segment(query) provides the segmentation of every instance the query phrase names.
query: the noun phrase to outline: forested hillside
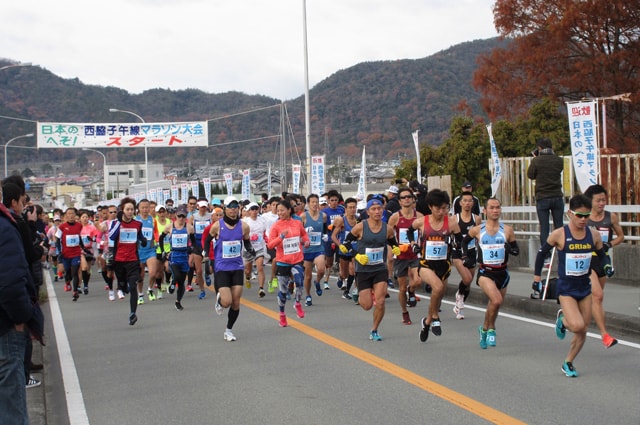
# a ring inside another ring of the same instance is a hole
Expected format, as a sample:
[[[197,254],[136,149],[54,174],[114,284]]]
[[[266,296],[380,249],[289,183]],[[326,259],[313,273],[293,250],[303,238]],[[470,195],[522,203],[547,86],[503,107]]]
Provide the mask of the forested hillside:
[[[346,160],[358,159],[363,144],[376,159],[389,159],[413,152],[411,132],[420,128],[420,141],[438,145],[446,138],[451,119],[461,104],[469,105],[474,114],[481,114],[478,104],[478,96],[471,86],[472,75],[477,66],[475,58],[501,44],[496,38],[463,43],[423,59],[387,61],[362,63],[337,72],[316,85],[310,92],[312,154],[340,155]],[[0,73],[0,130],[0,142],[35,130],[35,126],[28,120],[66,122],[124,122],[133,120],[133,116],[109,112],[110,107],[134,111],[148,122],[209,120],[209,148],[193,148],[176,152],[163,149],[149,149],[149,160],[177,166],[189,159],[193,165],[204,164],[208,158],[210,164],[249,166],[274,159],[277,146],[277,138],[268,138],[254,142],[230,143],[280,134],[280,100],[262,96],[251,96],[238,92],[211,94],[195,89],[177,91],[155,88],[134,96],[118,88],[87,85],[76,79],[63,79],[38,66],[31,66]],[[304,96],[286,102],[293,135],[304,157]],[[62,161],[78,156],[76,151],[51,150],[51,160]],[[143,149],[127,152],[127,160],[143,160]],[[247,115],[241,112],[273,106]],[[15,155],[29,155],[27,150],[15,151]],[[0,60],[0,67],[7,62]]]

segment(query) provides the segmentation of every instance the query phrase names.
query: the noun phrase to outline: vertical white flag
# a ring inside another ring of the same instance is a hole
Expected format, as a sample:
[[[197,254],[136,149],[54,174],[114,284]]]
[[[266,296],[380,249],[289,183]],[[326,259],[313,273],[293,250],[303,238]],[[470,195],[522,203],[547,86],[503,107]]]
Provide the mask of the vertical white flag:
[[[301,165],[297,165],[293,164],[292,167],[292,172],[293,186],[292,191],[295,195],[299,193],[300,180],[301,176]]]
[[[268,170],[267,185],[267,189],[268,197],[270,200],[271,196],[272,185],[271,174],[271,165],[272,164],[268,163]]]
[[[232,173],[225,173],[224,176],[225,181],[227,189],[227,196],[231,196],[233,193],[233,186]]]
[[[311,193],[317,194],[319,195],[325,192],[325,165],[324,161],[325,157],[324,156],[312,156],[311,160],[312,162],[312,167],[311,171],[312,175],[311,180]]]
[[[361,200],[366,200],[366,156],[365,152],[366,146],[363,146],[362,158],[360,174],[357,190],[356,199]]]
[[[247,169],[242,171],[242,182],[241,187],[242,199],[245,200],[251,200],[250,176],[250,175],[250,169]]]
[[[416,181],[417,179],[419,183],[422,183],[421,172],[421,163],[419,145],[419,138],[418,136],[419,130],[416,130],[416,131],[412,133],[416,154],[417,168]]]
[[[205,198],[210,201],[211,199],[211,179],[209,178],[203,178],[203,182],[204,194]]]
[[[500,186],[500,182],[502,177],[502,171],[500,163],[500,160],[492,133],[492,123],[486,126],[490,138],[491,154],[490,172],[492,173],[491,187],[492,191],[492,197],[496,196],[496,194]]]
[[[599,152],[596,128],[597,124],[596,105],[596,101],[586,101],[582,102],[567,103],[570,137],[572,158],[576,179],[583,193],[590,186],[598,183],[599,167]]]

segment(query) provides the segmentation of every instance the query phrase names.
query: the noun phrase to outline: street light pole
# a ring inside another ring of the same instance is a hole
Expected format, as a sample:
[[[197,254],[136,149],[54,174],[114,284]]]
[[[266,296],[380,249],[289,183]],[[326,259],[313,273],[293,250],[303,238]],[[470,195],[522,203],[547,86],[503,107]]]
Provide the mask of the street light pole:
[[[14,141],[23,138],[32,137],[34,136],[33,132],[28,134],[22,135],[9,140],[4,146],[4,175],[5,179],[8,175],[7,156],[7,149],[8,145]]]
[[[81,149],[84,151],[89,151],[100,154],[103,158],[103,173],[105,180],[104,179],[104,184],[105,200],[107,199],[108,189],[108,181],[107,166],[107,162],[105,154],[97,150],[86,148]]]
[[[146,196],[149,196],[149,180],[148,159],[148,155],[146,142],[144,146],[145,164],[145,178]],[[113,113],[117,112],[129,114],[134,116],[138,119],[143,123],[146,121],[139,115],[134,112],[130,111],[113,108],[110,108],[108,111]]]

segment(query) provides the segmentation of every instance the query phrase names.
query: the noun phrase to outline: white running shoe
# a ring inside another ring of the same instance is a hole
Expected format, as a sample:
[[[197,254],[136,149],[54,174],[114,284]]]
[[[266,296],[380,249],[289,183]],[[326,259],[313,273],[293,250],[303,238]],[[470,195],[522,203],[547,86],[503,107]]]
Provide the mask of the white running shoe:
[[[157,299],[162,299],[163,297],[163,291],[160,289],[158,289],[157,295]]]
[[[114,301],[115,299],[115,294],[113,290],[110,290],[109,293],[109,298],[108,296],[109,301]]]
[[[463,309],[464,307],[464,296],[458,291],[456,292],[455,303],[455,307],[458,309]]]
[[[234,341],[236,341],[236,338],[232,331],[230,329],[226,329],[224,333],[224,340],[229,342]]]
[[[220,296],[219,292],[216,296],[215,310],[217,314],[218,315],[222,315],[223,311],[224,313],[224,308],[219,304]]]
[[[456,319],[460,320],[464,319],[464,315],[463,308],[458,308],[458,307],[454,305],[453,310],[453,311],[456,315]]]
[[[118,290],[117,293],[117,298],[121,300],[125,298],[125,296],[122,290]]]

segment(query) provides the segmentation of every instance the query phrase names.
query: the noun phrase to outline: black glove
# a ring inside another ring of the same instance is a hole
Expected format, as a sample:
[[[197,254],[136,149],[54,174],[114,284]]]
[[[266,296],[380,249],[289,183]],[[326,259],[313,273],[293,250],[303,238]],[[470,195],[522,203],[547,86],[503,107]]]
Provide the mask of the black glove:
[[[464,267],[468,268],[470,269],[475,267],[476,265],[476,259],[477,258],[468,256],[464,258],[463,263]]]
[[[252,247],[246,250],[247,252],[251,257],[255,257],[256,253],[255,249]]]
[[[414,244],[413,243],[412,248],[413,253],[418,254],[420,254],[421,250],[421,249],[420,245],[416,244]]]
[[[123,217],[123,211],[118,211],[117,214],[117,219],[118,221],[122,221]]]

